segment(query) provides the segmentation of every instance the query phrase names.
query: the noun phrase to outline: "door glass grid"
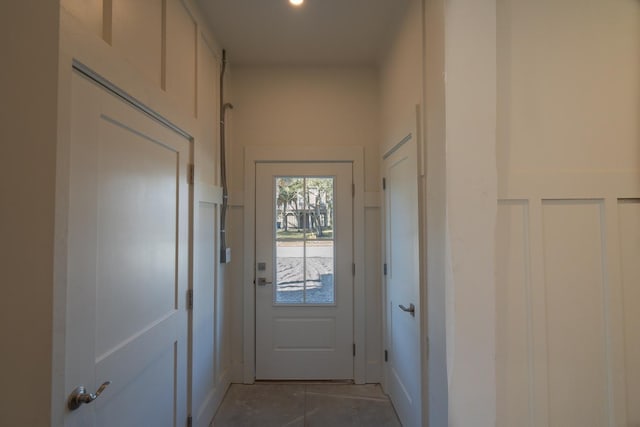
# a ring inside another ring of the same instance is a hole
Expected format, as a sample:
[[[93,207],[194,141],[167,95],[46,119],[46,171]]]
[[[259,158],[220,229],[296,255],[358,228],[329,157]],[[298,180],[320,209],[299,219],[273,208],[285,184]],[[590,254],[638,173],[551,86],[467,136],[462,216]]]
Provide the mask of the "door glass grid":
[[[335,269],[334,218],[334,177],[326,177],[276,176],[275,181],[275,225],[276,283],[273,301],[277,304],[335,304],[334,273]]]

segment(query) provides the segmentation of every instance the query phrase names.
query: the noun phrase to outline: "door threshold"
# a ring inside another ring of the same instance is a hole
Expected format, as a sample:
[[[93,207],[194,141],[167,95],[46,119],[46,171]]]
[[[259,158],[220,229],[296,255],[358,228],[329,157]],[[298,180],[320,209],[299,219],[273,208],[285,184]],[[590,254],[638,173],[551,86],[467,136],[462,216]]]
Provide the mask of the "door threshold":
[[[353,385],[355,381],[351,379],[347,380],[312,380],[302,379],[298,380],[292,379],[281,380],[273,379],[267,380],[255,380],[255,384],[281,384],[288,385],[286,384],[299,385],[315,385],[320,384],[343,385]]]

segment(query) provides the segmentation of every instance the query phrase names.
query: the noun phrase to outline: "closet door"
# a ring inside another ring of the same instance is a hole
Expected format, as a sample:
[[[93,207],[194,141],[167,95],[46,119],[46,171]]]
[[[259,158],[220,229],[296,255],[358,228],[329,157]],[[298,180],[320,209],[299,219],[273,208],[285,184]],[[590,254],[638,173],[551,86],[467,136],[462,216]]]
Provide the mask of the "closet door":
[[[185,425],[187,417],[187,317],[189,200],[188,168],[190,144],[187,140],[78,73],[74,73],[72,84],[72,125],[70,159],[69,235],[66,348],[66,393],[79,396],[77,408],[70,407],[65,418],[65,426],[167,426]],[[94,402],[80,403],[93,398],[89,395],[100,389],[101,393]]]

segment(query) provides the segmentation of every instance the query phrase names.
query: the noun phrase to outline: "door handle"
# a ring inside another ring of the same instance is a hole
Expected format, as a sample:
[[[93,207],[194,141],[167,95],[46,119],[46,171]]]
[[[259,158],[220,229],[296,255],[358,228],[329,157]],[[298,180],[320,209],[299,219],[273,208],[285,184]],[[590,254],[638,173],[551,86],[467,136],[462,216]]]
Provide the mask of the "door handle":
[[[415,307],[413,303],[412,303],[408,306],[410,307],[406,307],[400,303],[399,308],[402,310],[411,314],[411,316],[415,316]]]
[[[260,286],[265,286],[272,283],[271,281],[267,281],[267,279],[263,277],[261,277],[257,279],[257,285]]]
[[[68,409],[72,411],[78,409],[83,403],[86,404],[90,403],[98,398],[105,389],[112,381],[106,381],[101,385],[95,393],[87,393],[85,387],[83,386],[76,387],[70,395],[68,399],[67,405]]]

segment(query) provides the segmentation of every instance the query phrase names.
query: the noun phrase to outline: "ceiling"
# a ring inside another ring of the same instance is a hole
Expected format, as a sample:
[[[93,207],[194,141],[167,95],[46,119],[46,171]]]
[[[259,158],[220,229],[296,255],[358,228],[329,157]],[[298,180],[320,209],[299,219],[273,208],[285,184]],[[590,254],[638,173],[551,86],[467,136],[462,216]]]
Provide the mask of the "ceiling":
[[[301,7],[292,7],[287,0],[196,0],[212,27],[215,35],[232,63],[250,65],[351,65],[376,63],[387,46],[390,37],[409,0],[306,0]]]

